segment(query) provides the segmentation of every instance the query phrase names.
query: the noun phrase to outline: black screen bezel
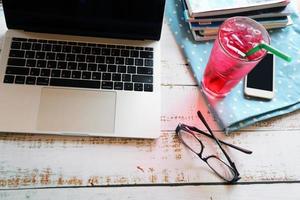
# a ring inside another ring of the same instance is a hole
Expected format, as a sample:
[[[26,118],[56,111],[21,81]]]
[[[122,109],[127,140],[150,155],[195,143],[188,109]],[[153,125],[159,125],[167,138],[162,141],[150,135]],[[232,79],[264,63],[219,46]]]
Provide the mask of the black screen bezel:
[[[16,29],[34,32],[50,33],[65,34],[87,36],[101,37],[118,38],[130,39],[143,40],[159,40],[161,36],[161,31],[162,27],[164,10],[165,4],[165,0],[155,0],[157,6],[154,11],[157,13],[156,18],[154,23],[149,22],[143,23],[137,23],[128,28],[124,25],[116,23],[116,25],[107,25],[109,28],[103,27],[100,31],[95,31],[91,28],[87,29],[80,28],[80,26],[66,27],[62,25],[58,26],[55,26],[55,22],[60,21],[59,16],[55,19],[46,18],[42,18],[43,23],[36,23],[38,17],[31,18],[33,17],[24,10],[22,12],[19,10],[10,9],[8,1],[11,0],[3,0],[3,5],[6,22],[8,29]],[[111,28],[113,26],[116,28]],[[127,28],[129,30],[124,30]]]

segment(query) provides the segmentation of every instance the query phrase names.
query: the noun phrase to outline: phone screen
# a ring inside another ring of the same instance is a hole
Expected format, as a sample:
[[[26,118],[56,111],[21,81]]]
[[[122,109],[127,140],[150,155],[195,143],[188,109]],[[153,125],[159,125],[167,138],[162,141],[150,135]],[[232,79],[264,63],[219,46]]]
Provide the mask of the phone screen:
[[[273,74],[274,66],[273,68],[274,63],[273,54],[267,54],[254,68],[247,76],[247,81],[246,86],[250,88],[258,89],[263,90],[272,91],[273,87]]]

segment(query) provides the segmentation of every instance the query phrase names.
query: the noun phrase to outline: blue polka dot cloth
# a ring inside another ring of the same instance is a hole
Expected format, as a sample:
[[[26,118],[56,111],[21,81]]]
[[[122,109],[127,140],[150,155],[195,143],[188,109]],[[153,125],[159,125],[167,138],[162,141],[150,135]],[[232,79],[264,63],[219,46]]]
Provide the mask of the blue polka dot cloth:
[[[271,38],[271,45],[283,51],[292,57],[293,61],[288,63],[279,58],[275,58],[276,67],[275,88],[275,96],[271,101],[267,101],[255,99],[245,98],[243,90],[243,80],[224,98],[212,100],[208,96],[206,99],[211,110],[215,115],[221,128],[223,128],[226,134],[259,121],[292,112],[300,108],[300,21],[299,16],[294,6],[294,11],[291,17],[293,21],[293,25],[280,29],[274,29],[269,31]],[[188,62],[199,85],[201,81],[203,73],[209,57],[213,42],[198,42],[194,41],[191,31],[189,29],[188,24],[184,21],[182,5],[182,0],[167,0],[166,7],[166,16],[167,22],[171,29]]]

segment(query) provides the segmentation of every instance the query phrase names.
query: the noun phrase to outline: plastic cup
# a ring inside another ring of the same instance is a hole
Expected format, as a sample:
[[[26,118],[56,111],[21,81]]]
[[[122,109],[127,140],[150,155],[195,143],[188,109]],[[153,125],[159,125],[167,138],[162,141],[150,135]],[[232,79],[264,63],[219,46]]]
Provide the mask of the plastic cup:
[[[247,17],[234,17],[228,19],[220,26],[217,37],[212,48],[209,60],[204,73],[202,81],[202,87],[205,92],[214,97],[224,97],[230,92],[232,88],[236,86],[241,79],[252,70],[261,59],[266,55],[267,51],[262,49],[249,56],[245,56],[246,53],[260,43],[270,44],[270,38],[268,33],[264,27],[257,22]]]

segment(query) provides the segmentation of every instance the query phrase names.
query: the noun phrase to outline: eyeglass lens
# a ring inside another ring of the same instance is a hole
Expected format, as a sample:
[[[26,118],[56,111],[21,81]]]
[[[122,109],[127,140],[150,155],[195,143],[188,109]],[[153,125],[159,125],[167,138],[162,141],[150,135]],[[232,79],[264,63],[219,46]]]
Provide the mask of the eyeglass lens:
[[[210,157],[206,160],[208,165],[209,165],[212,170],[213,170],[220,176],[224,179],[228,181],[230,181],[234,179],[235,175],[232,169],[228,165],[218,158],[213,156],[211,157]]]
[[[227,181],[232,181],[235,176],[235,175],[231,167],[217,157],[215,156],[209,156],[206,158],[200,158],[208,164],[210,168],[222,178],[226,180]],[[197,154],[201,154],[200,153],[204,147],[205,146],[202,146],[201,142],[199,142],[194,134],[184,130],[180,130],[178,134],[179,134],[179,137],[186,146],[192,151]]]

